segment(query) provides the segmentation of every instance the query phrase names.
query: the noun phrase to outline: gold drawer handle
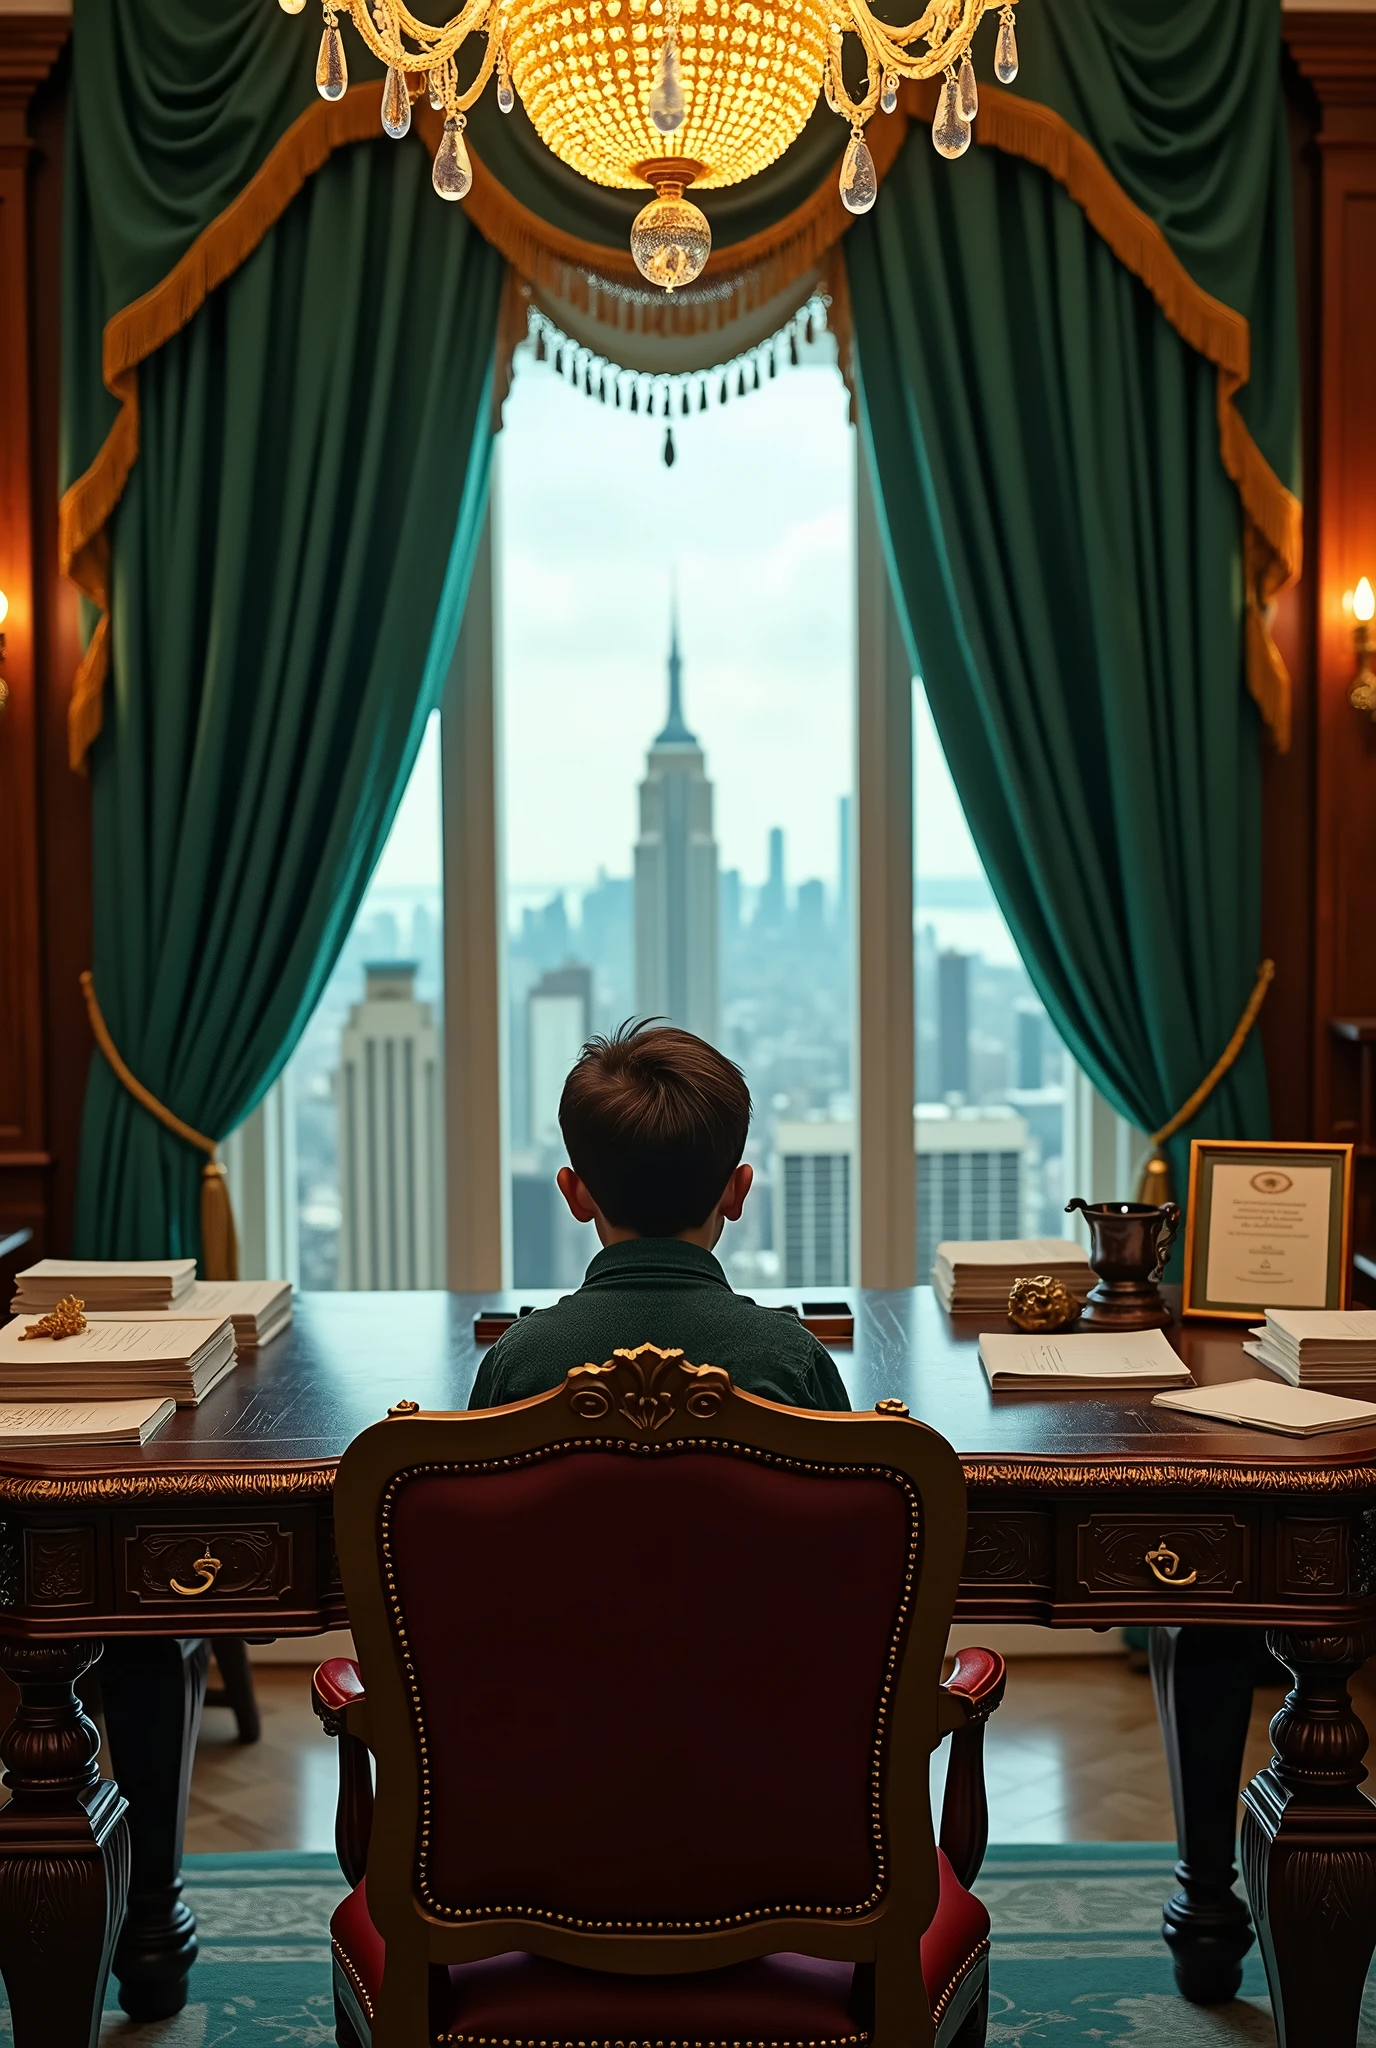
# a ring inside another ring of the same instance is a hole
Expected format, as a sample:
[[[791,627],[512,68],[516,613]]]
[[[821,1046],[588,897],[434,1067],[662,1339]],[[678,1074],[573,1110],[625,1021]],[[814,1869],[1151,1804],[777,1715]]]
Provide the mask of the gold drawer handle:
[[[1145,1561],[1158,1581],[1169,1586],[1182,1587],[1192,1585],[1197,1579],[1197,1569],[1191,1569],[1187,1576],[1179,1576],[1181,1561],[1179,1555],[1162,1541],[1158,1546],[1145,1553]]]
[[[193,1570],[200,1574],[200,1582],[193,1585],[182,1584],[175,1576],[169,1580],[170,1590],[184,1597],[196,1597],[211,1591],[223,1562],[207,1552],[193,1562]]]

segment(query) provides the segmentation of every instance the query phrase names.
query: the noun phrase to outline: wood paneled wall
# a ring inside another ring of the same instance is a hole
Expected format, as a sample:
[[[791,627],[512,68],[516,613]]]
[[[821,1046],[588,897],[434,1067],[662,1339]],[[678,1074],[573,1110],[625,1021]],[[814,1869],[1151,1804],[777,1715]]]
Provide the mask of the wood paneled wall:
[[[1354,1053],[1331,1036],[1330,1017],[1376,1014],[1376,726],[1346,703],[1355,660],[1341,597],[1364,572],[1376,582],[1376,11],[1295,12],[1284,15],[1292,131],[1304,405],[1305,576],[1280,604],[1275,628],[1295,681],[1294,746],[1265,762],[1264,939],[1280,970],[1262,1018],[1276,1130],[1282,1136],[1355,1136],[1357,1078]],[[0,15],[0,585],[11,599],[3,668],[10,699],[0,715],[0,1237],[18,1221],[35,1228],[36,1249],[62,1253],[69,1241],[81,1106],[91,1047],[76,978],[90,959],[90,831],[88,783],[66,767],[65,702],[79,652],[76,598],[57,572],[56,533],[62,133],[66,101],[66,22],[51,16]],[[1358,1242],[1376,1247],[1376,1198],[1363,1182]]]
[[[57,521],[61,175],[69,24],[63,17],[0,15],[0,584],[9,599],[2,677],[9,693],[0,716],[0,1238],[18,1226],[34,1230],[30,1254],[63,1249],[70,1231],[76,1139],[89,1045],[76,978],[90,949],[89,785],[67,768],[64,703],[79,652],[76,595],[57,574]]]
[[[1282,17],[1289,60],[1304,393],[1305,569],[1300,585],[1282,600],[1277,630],[1296,684],[1295,742],[1290,755],[1268,761],[1266,793],[1266,937],[1281,970],[1264,1020],[1277,1134],[1358,1139],[1358,1051],[1331,1031],[1333,1018],[1376,1018],[1376,723],[1347,702],[1355,667],[1353,624],[1342,603],[1363,573],[1376,582],[1376,12],[1296,10]],[[1376,1247],[1376,1160],[1360,1164],[1356,1238],[1359,1249]]]

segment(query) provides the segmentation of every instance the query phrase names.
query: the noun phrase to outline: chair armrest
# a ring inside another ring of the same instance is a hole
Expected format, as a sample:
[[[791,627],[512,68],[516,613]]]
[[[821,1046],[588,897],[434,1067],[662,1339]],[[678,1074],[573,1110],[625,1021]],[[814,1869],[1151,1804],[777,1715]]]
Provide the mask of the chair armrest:
[[[986,1649],[966,1649],[958,1653],[953,1671],[943,1685],[940,1718],[943,1732],[954,1731],[941,1816],[940,1844],[960,1882],[967,1887],[974,1882],[982,1863],[988,1839],[988,1814],[983,1765],[984,1723],[1002,1700],[1007,1680],[1003,1658]]]
[[[965,1720],[984,1719],[1002,1702],[1006,1685],[1006,1664],[998,1654],[984,1648],[966,1648],[958,1653],[951,1673],[942,1689],[965,1702]]]
[[[327,1659],[312,1675],[312,1704],[326,1734],[339,1738],[339,1788],[335,1832],[336,1854],[347,1883],[355,1887],[365,1874],[371,1830],[374,1796],[370,1758],[363,1731],[366,1696],[358,1666],[351,1659]]]
[[[366,1697],[359,1667],[353,1659],[334,1658],[325,1661],[315,1669],[312,1679],[312,1706],[328,1734],[335,1735],[341,1733],[348,1720],[348,1709]],[[336,1719],[340,1726],[330,1725]]]

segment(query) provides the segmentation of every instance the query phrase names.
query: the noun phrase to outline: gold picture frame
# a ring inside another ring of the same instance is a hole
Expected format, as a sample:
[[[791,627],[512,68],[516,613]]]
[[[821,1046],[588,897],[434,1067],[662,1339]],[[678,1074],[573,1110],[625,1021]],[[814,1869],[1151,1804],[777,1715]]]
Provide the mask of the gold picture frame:
[[[1267,1308],[1344,1309],[1350,1302],[1354,1146],[1340,1143],[1205,1139],[1192,1141],[1185,1246],[1185,1271],[1181,1313],[1185,1317],[1254,1322],[1263,1318]],[[1258,1278],[1256,1297],[1243,1303],[1238,1289],[1220,1288],[1219,1262],[1209,1257],[1217,1218],[1215,1211],[1216,1179],[1219,1167],[1246,1167],[1249,1205],[1274,1195],[1280,1201],[1294,1186],[1293,1168],[1300,1166],[1327,1166],[1330,1177],[1327,1216],[1324,1226],[1322,1300],[1296,1299],[1292,1283],[1288,1299],[1262,1299],[1266,1284]]]

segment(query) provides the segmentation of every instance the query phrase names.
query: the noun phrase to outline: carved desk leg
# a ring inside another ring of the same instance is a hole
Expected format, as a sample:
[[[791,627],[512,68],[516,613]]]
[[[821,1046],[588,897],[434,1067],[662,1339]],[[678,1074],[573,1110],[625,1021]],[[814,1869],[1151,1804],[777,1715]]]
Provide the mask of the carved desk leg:
[[[102,1655],[99,1642],[6,1643],[0,1646],[0,1666],[19,1690],[19,1706],[0,1744],[11,1801],[0,1813],[0,1964],[11,2008],[15,2048],[95,2048],[114,1942],[122,1923],[129,1880],[129,1841],[124,1800],[115,1784],[99,1777],[99,1733],[81,1709],[72,1682]]]
[[[1235,1997],[1241,1984],[1241,1961],[1253,1939],[1246,1908],[1234,1890],[1237,1799],[1252,1699],[1257,1640],[1252,1629],[1152,1627],[1149,1641],[1152,1678],[1169,1769],[1179,1852],[1175,1873],[1180,1886],[1163,1908],[1163,1935],[1172,1956],[1177,1986],[1184,1997],[1198,2004],[1218,2003]]]
[[[1271,1650],[1294,1675],[1295,1685],[1269,1729],[1276,1754],[1243,1792],[1242,1859],[1245,1879],[1259,1933],[1280,2048],[1354,2048],[1365,1975],[1376,1943],[1376,1806],[1358,1790],[1367,1738],[1348,1696],[1347,1680],[1376,1650],[1376,1631],[1334,1636],[1274,1631],[1267,1638]]]
[[[132,1873],[127,1920],[113,1960],[121,2006],[133,2019],[147,2021],[168,2017],[186,2004],[188,1974],[197,1952],[194,1918],[182,1899],[181,1861],[190,1780],[206,1684],[208,1646],[204,1641],[148,1637],[113,1639],[107,1643],[102,1683],[106,1727],[114,1768],[129,1799],[132,1846]]]

